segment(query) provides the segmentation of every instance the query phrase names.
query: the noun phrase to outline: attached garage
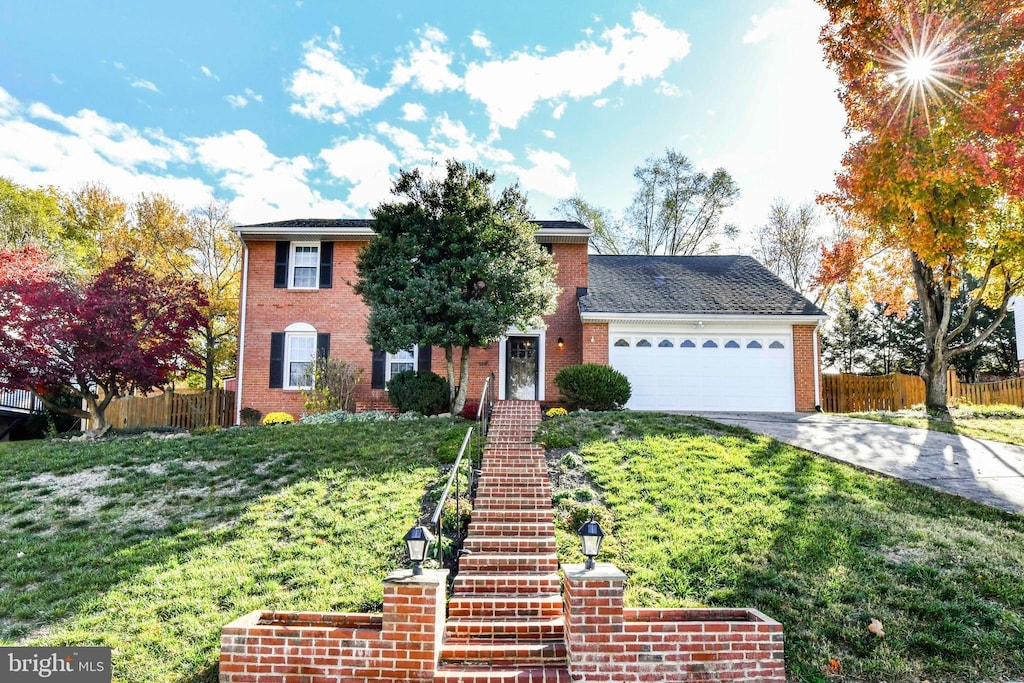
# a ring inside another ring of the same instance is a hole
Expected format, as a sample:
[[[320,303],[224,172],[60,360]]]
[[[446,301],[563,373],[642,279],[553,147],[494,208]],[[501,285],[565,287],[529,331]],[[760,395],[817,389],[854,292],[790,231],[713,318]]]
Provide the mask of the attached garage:
[[[592,255],[588,260],[590,288],[579,300],[581,320],[589,331],[607,325],[607,356],[590,359],[605,362],[628,377],[633,390],[628,409],[643,410],[788,412],[813,410],[819,399],[817,326],[825,317],[822,311],[749,256],[704,256],[682,257]]]
[[[792,411],[794,404],[792,332],[784,327],[759,330],[736,328],[697,328],[692,323],[689,330],[673,327],[643,329],[609,325],[609,364],[627,376],[633,388],[633,396],[627,407],[638,410],[679,410]]]

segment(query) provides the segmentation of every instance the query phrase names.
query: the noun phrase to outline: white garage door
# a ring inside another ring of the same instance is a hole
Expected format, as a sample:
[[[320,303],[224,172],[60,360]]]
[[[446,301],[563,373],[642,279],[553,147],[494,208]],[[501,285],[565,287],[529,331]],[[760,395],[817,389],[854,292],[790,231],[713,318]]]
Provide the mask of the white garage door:
[[[731,332],[690,334],[665,331],[661,332],[616,330],[609,329],[609,364],[627,376],[632,384],[632,397],[626,407],[637,410],[754,411],[794,411],[794,395],[792,335],[781,330],[770,333]]]

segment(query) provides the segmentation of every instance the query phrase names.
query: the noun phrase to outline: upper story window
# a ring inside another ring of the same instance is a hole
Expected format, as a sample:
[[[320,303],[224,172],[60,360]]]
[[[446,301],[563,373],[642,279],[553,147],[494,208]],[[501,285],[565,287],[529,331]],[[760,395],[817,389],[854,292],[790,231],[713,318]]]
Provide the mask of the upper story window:
[[[289,278],[289,288],[311,289],[317,288],[319,283],[319,258],[320,247],[319,243],[291,243],[291,270]]]
[[[333,258],[333,241],[317,242],[300,242],[278,241],[276,247],[274,269],[274,287],[304,290],[324,289],[332,287]]]

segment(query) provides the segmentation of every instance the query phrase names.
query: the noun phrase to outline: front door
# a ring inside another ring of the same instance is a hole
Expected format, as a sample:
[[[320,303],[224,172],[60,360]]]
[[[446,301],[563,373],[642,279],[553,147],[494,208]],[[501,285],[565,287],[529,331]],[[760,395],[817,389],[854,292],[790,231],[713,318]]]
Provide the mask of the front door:
[[[538,366],[538,337],[516,336],[507,338],[506,379],[506,399],[538,400]]]

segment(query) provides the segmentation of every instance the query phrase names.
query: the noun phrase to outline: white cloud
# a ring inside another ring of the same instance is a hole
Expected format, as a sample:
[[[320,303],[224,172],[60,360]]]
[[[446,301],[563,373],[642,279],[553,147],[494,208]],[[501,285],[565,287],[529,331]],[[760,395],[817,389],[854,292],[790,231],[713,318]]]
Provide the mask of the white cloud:
[[[426,109],[423,105],[415,103],[406,103],[402,105],[403,119],[412,122],[422,121],[426,119]]]
[[[436,93],[451,89],[458,89],[463,81],[450,68],[453,58],[451,53],[445,52],[440,47],[447,39],[446,35],[439,30],[428,25],[418,32],[420,36],[419,46],[410,43],[409,47],[410,51],[408,61],[397,60],[391,72],[391,83],[400,86],[410,83],[427,93]]]
[[[475,62],[468,66],[465,78],[465,90],[470,97],[485,104],[493,126],[515,128],[521,119],[530,113],[537,102],[563,97],[580,98],[599,94],[614,83],[621,81],[624,85],[634,85],[660,75],[673,63],[685,57],[690,49],[689,39],[684,32],[668,28],[658,19],[640,10],[632,14],[632,27],[626,28],[618,25],[603,32],[598,42],[587,40],[570,49],[549,56],[520,52],[503,61]]]
[[[463,123],[452,120],[445,115],[435,119],[435,123],[432,127],[429,142],[431,148],[439,158],[454,158],[470,162],[485,161],[491,163],[509,163],[513,161],[514,157],[511,152],[480,141],[469,131]]]
[[[229,103],[232,108],[245,108],[249,103],[249,99],[242,95],[228,94],[224,99]]]
[[[59,86],[59,85],[63,85],[64,83],[63,79],[62,79],[54,73],[51,72],[50,76],[52,82]]]
[[[245,88],[244,91],[245,95],[253,101],[261,103],[263,102],[263,97],[261,94],[257,94],[253,89],[249,88]]]
[[[332,37],[322,44],[319,40],[308,41],[304,46],[306,51],[303,57],[304,66],[294,73],[287,90],[299,102],[291,105],[291,112],[323,122],[343,123],[349,117],[374,109],[394,92],[392,87],[377,88],[363,83],[363,74],[358,73],[340,61],[341,44],[337,42],[340,32],[335,26]]]
[[[323,216],[327,217],[354,216],[355,212],[343,202],[325,199],[308,185],[307,174],[314,166],[306,156],[278,157],[269,151],[264,140],[250,130],[237,130],[232,132],[204,138],[191,138],[198,161],[211,171],[219,175],[221,186],[233,192],[235,197],[229,204],[233,218],[244,222],[272,220],[276,218]]]
[[[550,139],[554,139],[556,136],[555,132],[551,130],[545,129],[540,132],[547,138]]]
[[[398,159],[388,148],[375,140],[362,138],[340,142],[328,149],[322,150],[319,156],[326,162],[329,173],[337,178],[348,182],[352,186],[345,203],[351,207],[372,207],[389,198],[392,182],[392,168],[398,165]]]
[[[567,107],[567,103],[563,102],[557,105],[554,109],[552,113],[552,117],[557,120],[562,118]]]
[[[170,140],[157,131],[145,136],[127,124],[112,121],[91,110],[82,110],[71,116],[60,116],[43,103],[33,103],[28,109],[29,116],[59,124],[96,152],[100,154],[113,164],[125,167],[133,167],[146,164],[165,169],[168,162],[184,162],[188,160],[188,150],[179,143]]]
[[[593,101],[593,106],[597,108],[603,108],[610,103],[610,98],[604,97],[606,98],[600,98]]]
[[[656,93],[670,97],[677,97],[681,96],[682,92],[678,85],[662,80],[656,89]]]
[[[713,109],[708,108],[706,112],[709,117],[715,117],[717,116],[717,112]]]
[[[518,175],[522,187],[527,191],[534,190],[558,198],[569,196],[579,189],[575,173],[570,172],[570,161],[559,153],[540,150],[528,150],[527,157],[533,166],[527,168],[523,168],[512,165],[506,166],[503,170]]]
[[[4,90],[0,88],[0,175],[29,186],[50,185],[70,190],[88,182],[101,181],[121,196],[130,197],[142,192],[166,194],[186,206],[198,205],[210,200],[214,191],[197,178],[166,175],[161,172],[169,162],[184,162],[190,157],[186,145],[169,139],[158,131],[138,131],[125,124],[111,121],[87,109],[66,117],[55,113],[44,104],[36,103],[24,108]],[[56,130],[26,118],[26,114],[45,124],[56,124],[64,130]]]
[[[201,67],[201,71],[205,77],[218,81],[221,79],[217,75],[213,73],[211,69],[204,65]]]
[[[126,70],[126,69],[125,65],[121,62],[117,61],[113,61],[113,65],[117,70],[122,71]]]
[[[491,41],[479,30],[475,30],[470,36],[470,40],[473,46],[484,51],[489,54],[491,46]]]
[[[752,25],[743,38],[743,44],[757,44],[777,35],[790,35],[794,26],[800,23],[804,10],[791,0],[789,3],[771,8],[762,15],[752,15],[751,20]]]
[[[132,81],[130,85],[135,88],[149,90],[156,93],[160,92],[158,87],[153,82],[146,80],[140,79]]]

